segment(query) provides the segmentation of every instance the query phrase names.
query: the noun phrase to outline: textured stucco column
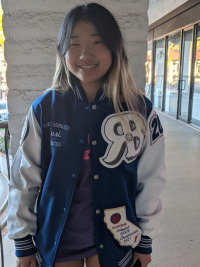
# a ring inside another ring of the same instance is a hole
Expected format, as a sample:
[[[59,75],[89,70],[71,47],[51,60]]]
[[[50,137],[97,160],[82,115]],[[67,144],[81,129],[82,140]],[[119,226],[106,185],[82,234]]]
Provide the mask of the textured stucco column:
[[[8,100],[8,108],[10,113],[9,122],[9,127],[12,138],[12,155],[15,154],[18,146],[24,118],[32,102],[39,96],[51,85],[55,64],[55,43],[59,27],[66,13],[75,5],[84,2],[91,2],[93,1],[51,0],[2,0],[2,6],[4,11],[3,22],[4,33],[6,38],[5,45],[5,58],[8,65],[7,76],[7,80],[9,89]],[[145,85],[145,73],[146,45],[146,40],[148,29],[148,19],[147,14],[148,0],[143,0],[139,1],[135,0],[103,0],[105,1],[97,1],[108,7],[116,17],[121,27],[126,44],[130,60],[131,69],[137,85],[139,89],[143,90]]]

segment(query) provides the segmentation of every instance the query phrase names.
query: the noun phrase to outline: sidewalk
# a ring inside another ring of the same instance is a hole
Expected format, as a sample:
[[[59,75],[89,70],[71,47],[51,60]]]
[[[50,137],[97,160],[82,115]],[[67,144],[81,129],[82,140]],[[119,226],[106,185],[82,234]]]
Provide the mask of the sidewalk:
[[[164,129],[166,141],[166,150],[167,178],[168,182],[164,192],[162,194],[162,199],[165,212],[165,217],[162,228],[162,234],[154,240],[153,247],[152,262],[149,267],[200,267],[200,180],[200,173],[199,169],[200,163],[200,132],[180,122],[173,119],[162,113],[158,112]],[[6,236],[4,239],[5,263],[5,267],[15,267],[14,247],[13,242],[9,241]]]
[[[190,127],[179,121],[173,119],[162,113],[158,112],[164,129],[166,141],[166,153],[167,175],[168,183],[162,195],[163,206],[165,213],[165,217],[162,228],[162,233],[153,243],[152,263],[148,267],[200,267],[200,173],[199,169],[200,163],[200,132]]]

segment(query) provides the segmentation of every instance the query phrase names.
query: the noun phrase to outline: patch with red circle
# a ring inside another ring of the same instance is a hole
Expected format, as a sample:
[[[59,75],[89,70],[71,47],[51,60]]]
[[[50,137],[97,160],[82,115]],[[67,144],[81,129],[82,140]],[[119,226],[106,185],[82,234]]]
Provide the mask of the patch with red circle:
[[[111,217],[110,219],[113,224],[115,224],[119,223],[121,219],[121,215],[118,213],[114,213]]]

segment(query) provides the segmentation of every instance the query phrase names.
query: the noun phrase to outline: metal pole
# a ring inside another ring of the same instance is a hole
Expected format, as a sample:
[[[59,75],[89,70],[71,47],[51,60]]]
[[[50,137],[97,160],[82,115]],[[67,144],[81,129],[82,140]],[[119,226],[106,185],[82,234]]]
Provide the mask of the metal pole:
[[[4,258],[3,247],[3,243],[1,231],[1,224],[0,226],[0,241],[1,255],[1,267],[4,267]]]

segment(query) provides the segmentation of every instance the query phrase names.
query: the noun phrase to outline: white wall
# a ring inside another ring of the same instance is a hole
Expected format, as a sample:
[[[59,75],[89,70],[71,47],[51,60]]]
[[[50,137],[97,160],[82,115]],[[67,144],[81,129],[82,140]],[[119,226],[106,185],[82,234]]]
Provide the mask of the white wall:
[[[149,0],[149,7],[148,11],[149,21],[149,25],[161,18],[181,5],[188,1],[189,0]]]
[[[2,6],[4,11],[3,22],[4,33],[6,38],[5,45],[5,58],[8,64],[7,79],[9,89],[8,100],[8,108],[10,113],[9,122],[9,127],[12,138],[12,156],[16,153],[23,123],[23,120],[33,100],[43,93],[43,91],[51,85],[55,62],[55,42],[60,24],[68,10],[81,1],[63,0],[2,0]],[[143,0],[139,1],[135,0],[103,0],[97,2],[103,4],[111,10],[116,16],[121,26],[127,46],[129,56],[131,63],[131,69],[137,85],[139,89],[145,88],[145,69],[144,65],[146,58],[146,40],[148,29],[148,19],[147,14],[148,0]]]

